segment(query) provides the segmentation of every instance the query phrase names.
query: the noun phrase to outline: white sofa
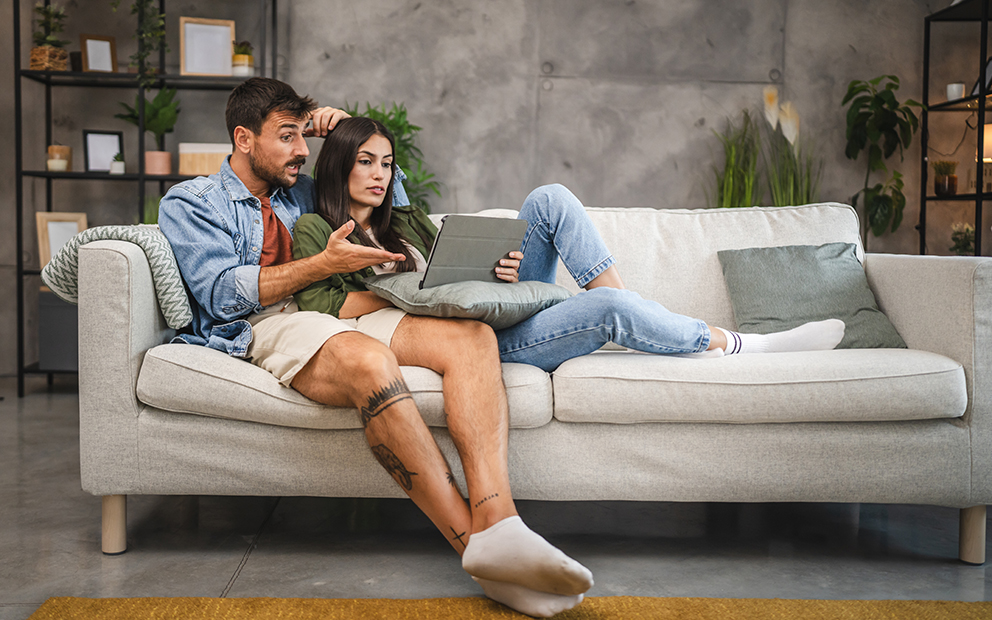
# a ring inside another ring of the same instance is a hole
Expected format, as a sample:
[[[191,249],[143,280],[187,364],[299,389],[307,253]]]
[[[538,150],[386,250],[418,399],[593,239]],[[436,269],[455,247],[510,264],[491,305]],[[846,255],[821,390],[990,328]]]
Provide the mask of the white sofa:
[[[910,348],[843,350],[692,360],[606,350],[568,361],[551,375],[528,365],[503,365],[510,412],[509,463],[513,492],[518,499],[713,502],[860,502],[940,505],[961,508],[961,560],[984,563],[985,505],[992,501],[992,259],[868,254],[863,263],[878,303]],[[207,348],[168,343],[172,334],[158,308],[147,261],[139,247],[122,241],[100,241],[84,246],[79,253],[81,478],[84,491],[103,497],[103,551],[116,554],[126,549],[126,495],[139,494],[400,497],[403,493],[369,453],[356,411],[321,406],[278,384],[266,371]],[[859,241],[857,213],[846,205],[824,204],[798,207],[713,210],[588,209],[616,257],[626,285],[672,310],[734,328],[733,313],[716,252],[721,249]],[[459,462],[445,429],[440,378],[429,370],[410,367],[402,369],[415,399],[461,481]]]

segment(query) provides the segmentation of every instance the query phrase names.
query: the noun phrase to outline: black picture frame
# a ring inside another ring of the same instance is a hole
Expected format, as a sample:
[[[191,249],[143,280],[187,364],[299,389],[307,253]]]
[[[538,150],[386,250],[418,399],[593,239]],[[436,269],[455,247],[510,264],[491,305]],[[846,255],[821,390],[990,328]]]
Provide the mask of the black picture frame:
[[[124,151],[122,131],[83,130],[85,172],[110,172],[110,163],[116,153],[123,155]]]
[[[992,87],[992,56],[986,62],[983,73],[986,87],[986,94],[990,94],[990,87]],[[978,79],[974,86],[971,95],[977,97],[980,93],[980,82],[981,78]]]

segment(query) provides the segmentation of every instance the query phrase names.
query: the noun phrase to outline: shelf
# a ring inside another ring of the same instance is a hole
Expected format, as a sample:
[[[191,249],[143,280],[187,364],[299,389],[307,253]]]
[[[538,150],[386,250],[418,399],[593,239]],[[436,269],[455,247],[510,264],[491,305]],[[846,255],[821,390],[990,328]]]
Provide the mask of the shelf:
[[[22,174],[29,177],[76,180],[127,181],[138,181],[140,176],[136,173],[113,174],[98,172],[61,172],[39,171],[30,171],[24,170]],[[157,181],[183,181],[196,178],[196,175],[182,175],[178,174],[160,175],[152,175],[146,174],[143,179],[150,182]]]
[[[934,22],[951,22],[974,21],[981,21],[982,8],[981,4],[983,0],[964,0],[964,1],[956,5],[935,12],[927,18]],[[992,8],[990,8],[989,14],[992,15]],[[984,0],[986,3],[990,0]]]
[[[979,94],[961,99],[953,100],[935,104],[928,105],[928,111],[932,112],[947,111],[976,111],[979,107]],[[992,110],[992,94],[986,95],[985,106],[986,110]]]
[[[925,199],[928,202],[953,201],[962,202],[960,201],[974,202],[980,197],[973,193],[970,194],[959,194],[941,197],[928,195]],[[980,198],[984,201],[992,201],[992,193],[984,193]]]
[[[78,371],[70,370],[41,370],[39,367],[39,363],[36,363],[25,366],[23,370],[24,374],[78,374]]]
[[[113,88],[138,88],[137,74],[125,73],[76,72],[21,70],[20,76],[42,84],[53,86],[83,86]],[[188,90],[231,90],[247,79],[246,77],[206,76],[193,76],[170,74],[163,74],[155,82],[151,88],[173,87]]]

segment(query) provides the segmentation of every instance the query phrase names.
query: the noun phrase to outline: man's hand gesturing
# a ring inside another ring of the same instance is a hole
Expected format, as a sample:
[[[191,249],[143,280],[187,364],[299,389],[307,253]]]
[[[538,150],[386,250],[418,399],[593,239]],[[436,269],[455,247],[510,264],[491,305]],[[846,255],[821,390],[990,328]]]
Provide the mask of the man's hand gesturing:
[[[374,248],[351,243],[347,238],[353,230],[355,224],[354,220],[350,220],[331,234],[329,238],[325,249],[322,253],[328,274],[341,273],[350,273],[374,265],[391,261],[404,261],[406,256]]]

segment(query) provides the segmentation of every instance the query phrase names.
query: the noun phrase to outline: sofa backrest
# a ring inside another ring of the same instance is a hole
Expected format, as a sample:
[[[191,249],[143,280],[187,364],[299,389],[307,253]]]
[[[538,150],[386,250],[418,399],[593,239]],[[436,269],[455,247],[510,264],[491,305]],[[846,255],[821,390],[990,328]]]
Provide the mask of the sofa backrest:
[[[710,324],[732,328],[736,327],[728,294],[717,254],[718,250],[793,245],[819,245],[831,242],[856,243],[858,259],[864,261],[857,213],[851,206],[835,203],[823,203],[793,207],[763,207],[695,210],[636,208],[587,208],[588,213],[616,258],[619,270],[626,286],[646,298],[659,302],[671,311],[702,319]],[[574,291],[578,290],[563,267],[559,266],[558,283]]]

